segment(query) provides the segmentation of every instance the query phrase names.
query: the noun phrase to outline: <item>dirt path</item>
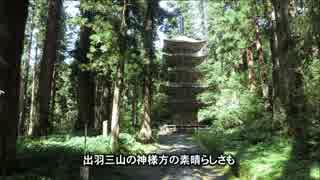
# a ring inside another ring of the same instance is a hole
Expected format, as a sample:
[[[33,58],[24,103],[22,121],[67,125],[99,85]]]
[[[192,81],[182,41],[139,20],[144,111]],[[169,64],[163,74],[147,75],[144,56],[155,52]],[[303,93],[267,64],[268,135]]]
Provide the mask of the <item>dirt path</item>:
[[[210,166],[206,167],[190,167],[186,166],[180,167],[175,166],[159,167],[149,167],[143,166],[134,167],[129,167],[103,168],[97,168],[93,170],[92,175],[95,177],[92,179],[97,179],[102,180],[106,179],[119,180],[223,180],[227,179],[221,175],[221,171],[219,168]],[[168,136],[160,136],[159,147],[155,153],[160,154],[193,154],[201,152],[200,148],[195,143],[191,141],[191,137],[186,135],[172,135]],[[110,174],[107,179],[106,174]]]

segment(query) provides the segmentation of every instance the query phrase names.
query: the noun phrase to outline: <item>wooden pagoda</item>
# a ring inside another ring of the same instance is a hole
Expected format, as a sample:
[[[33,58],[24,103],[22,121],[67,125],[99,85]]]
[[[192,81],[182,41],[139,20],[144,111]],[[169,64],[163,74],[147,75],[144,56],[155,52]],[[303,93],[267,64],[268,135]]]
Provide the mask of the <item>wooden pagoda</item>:
[[[198,120],[197,116],[199,108],[203,105],[197,100],[197,94],[204,90],[206,87],[202,85],[199,81],[201,78],[201,73],[195,68],[199,65],[204,61],[207,55],[206,50],[206,46],[207,42],[200,40],[196,40],[185,37],[180,37],[172,39],[164,39],[163,55],[163,59],[167,65],[168,69],[168,82],[166,82],[165,87],[166,93],[168,97],[168,108],[170,112],[170,119],[168,123],[182,128],[185,127],[198,127]]]

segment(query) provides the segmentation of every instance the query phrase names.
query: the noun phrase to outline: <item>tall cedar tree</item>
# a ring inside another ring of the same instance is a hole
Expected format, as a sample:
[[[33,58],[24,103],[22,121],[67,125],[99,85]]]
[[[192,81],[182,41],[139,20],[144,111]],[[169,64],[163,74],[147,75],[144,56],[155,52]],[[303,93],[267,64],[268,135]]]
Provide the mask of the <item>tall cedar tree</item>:
[[[23,46],[24,34],[28,8],[28,0],[12,0],[10,1],[0,1],[0,74],[0,115],[1,119],[0,134],[0,161],[1,175],[5,175],[13,169],[16,152],[16,148],[17,132],[19,104],[20,72],[21,57],[23,50]]]
[[[123,4],[122,13],[122,20],[120,25],[115,24],[115,29],[118,29],[120,33],[119,34],[118,40],[120,59],[117,64],[116,73],[116,81],[114,84],[114,89],[112,107],[111,128],[111,145],[112,151],[117,151],[119,147],[119,141],[118,143],[119,133],[119,129],[120,109],[121,99],[123,89],[124,71],[125,61],[127,56],[126,55],[126,50],[127,44],[126,45],[127,34],[126,36],[127,30],[127,19],[128,13],[127,0],[124,0]]]
[[[78,98],[78,108],[79,114],[78,119],[75,124],[75,130],[80,130],[84,128],[84,124],[87,124],[91,128],[94,124],[94,82],[92,72],[89,70],[84,70],[79,66],[89,63],[89,59],[87,57],[87,53],[89,52],[90,42],[90,37],[92,30],[86,26],[82,26],[80,33],[80,38],[76,57],[78,61]],[[83,12],[83,17],[91,21],[91,14],[88,12]]]
[[[274,95],[274,107],[273,111],[275,120],[281,121],[287,124],[289,133],[295,138],[296,142],[294,149],[302,153],[306,150],[305,144],[306,140],[306,129],[307,123],[304,117],[304,101],[303,78],[301,67],[302,65],[302,58],[298,54],[296,49],[297,44],[295,39],[291,35],[291,31],[289,23],[289,6],[290,0],[272,0],[273,7],[275,12],[275,23],[276,21],[275,35],[273,41],[275,42],[274,57],[274,64],[273,65],[277,76],[275,77],[273,85],[275,90]]]
[[[39,127],[34,130],[36,136],[48,135],[49,125],[50,106],[52,83],[53,79],[54,65],[57,58],[58,42],[59,24],[60,15],[61,17],[62,0],[48,0],[48,15],[46,36],[44,44],[44,48],[43,55],[40,65],[39,88],[39,109],[40,113],[39,122]]]
[[[147,9],[144,21],[144,29],[143,34],[144,52],[145,50],[144,59],[144,73],[143,96],[143,107],[141,127],[139,137],[143,142],[147,143],[151,141],[152,139],[151,119],[151,115],[152,87],[152,77],[151,70],[154,56],[153,39],[154,16],[154,14],[155,0],[149,0],[145,2],[147,3]]]
[[[262,33],[260,32],[259,21],[259,11],[257,2],[254,0],[255,17],[253,22],[255,31],[255,44],[258,58],[259,70],[261,86],[260,90],[264,102],[264,106],[265,110],[269,111],[273,110],[271,109],[270,94],[268,80],[268,67],[266,63],[265,63],[263,46],[262,39]]]
[[[112,105],[112,82],[110,74],[110,69],[109,72],[105,75],[101,76],[101,75],[96,77],[95,84],[95,108],[94,106],[95,112],[94,130],[100,131],[103,130],[102,126],[105,120],[107,124],[107,125],[105,129],[105,134],[109,133],[110,131],[110,121]]]
[[[39,30],[35,33],[35,45],[34,52],[35,50],[34,59],[32,73],[31,97],[30,102],[30,106],[29,119],[27,124],[28,126],[27,130],[28,129],[26,134],[30,136],[34,135],[34,130],[40,126],[38,126],[39,120],[39,99],[38,95],[39,95],[38,91],[39,87],[40,62],[41,61],[39,57],[41,57],[43,53],[42,51],[43,47],[44,39],[46,28],[45,23],[46,25],[47,4],[45,1],[41,0],[35,0],[32,2],[34,2],[36,6],[35,10],[38,12],[36,12],[35,23],[35,29]]]
[[[29,119],[27,135],[32,136],[34,133],[34,128],[36,127],[36,123],[38,123],[38,116],[37,114],[39,106],[37,103],[38,101],[38,97],[37,93],[39,82],[39,71],[40,67],[39,60],[39,54],[40,46],[37,42],[35,49],[35,53],[34,58],[35,60],[33,64],[32,82],[31,89],[31,97],[30,108]]]
[[[32,52],[33,38],[34,40],[33,34],[35,28],[35,24],[36,8],[32,5],[30,10],[32,11],[28,18],[30,19],[30,26],[28,30],[26,31],[29,31],[29,36],[27,46],[26,48],[27,52],[27,57],[22,66],[23,67],[22,72],[25,72],[21,75],[21,79],[20,98],[20,108],[19,106],[20,113],[18,129],[18,134],[21,135],[25,134],[25,124],[27,112],[27,102],[28,98],[27,94],[28,84],[29,74],[30,68],[30,64],[32,57],[31,50]]]

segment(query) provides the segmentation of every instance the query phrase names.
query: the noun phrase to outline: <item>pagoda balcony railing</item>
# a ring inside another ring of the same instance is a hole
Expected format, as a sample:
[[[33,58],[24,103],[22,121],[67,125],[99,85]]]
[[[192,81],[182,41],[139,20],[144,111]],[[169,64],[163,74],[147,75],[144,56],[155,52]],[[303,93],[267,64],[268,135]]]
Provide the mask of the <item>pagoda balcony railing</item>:
[[[170,100],[168,101],[167,102],[167,106],[173,109],[175,109],[171,111],[178,112],[193,111],[205,106],[204,104],[198,101],[190,101],[174,100]]]
[[[181,88],[186,87],[202,88],[208,88],[209,86],[207,84],[194,82],[165,82],[164,85],[168,87],[174,87],[178,88],[183,87]]]
[[[162,55],[165,56],[173,56],[184,57],[201,58],[206,58],[208,56],[209,50],[205,49],[202,50],[193,52],[192,51],[182,50],[177,50],[173,52],[165,52],[167,51],[162,52]]]
[[[192,58],[206,58],[208,55],[208,50],[200,50],[202,51],[193,52],[183,51],[179,51],[174,53],[170,53],[164,52],[161,54],[165,57],[173,57],[175,56],[181,58],[181,57]]]
[[[169,67],[187,67],[192,68],[197,66],[204,62],[205,62],[206,58],[202,57],[189,57],[185,56],[181,57],[175,56],[164,56],[164,59],[166,63]]]

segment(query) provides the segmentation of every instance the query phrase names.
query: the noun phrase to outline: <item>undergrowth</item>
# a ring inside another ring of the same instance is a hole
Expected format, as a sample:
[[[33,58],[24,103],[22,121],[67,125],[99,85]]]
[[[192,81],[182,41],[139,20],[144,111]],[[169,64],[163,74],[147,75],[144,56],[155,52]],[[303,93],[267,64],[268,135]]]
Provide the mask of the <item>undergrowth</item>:
[[[95,136],[86,138],[86,146],[85,143],[85,136],[57,135],[51,135],[45,138],[27,138],[29,137],[19,139],[17,145],[17,150],[18,154],[29,153],[49,153],[62,152],[69,153],[67,152],[74,153],[86,153],[84,152],[95,154],[107,154],[111,153],[110,142],[110,136]],[[132,135],[124,133],[119,134],[120,149],[120,153],[144,153],[145,145],[138,143]]]
[[[299,159],[291,158],[292,143],[291,139],[279,136],[271,136],[263,140],[257,141],[256,137],[252,136],[252,138],[245,139],[239,138],[243,134],[240,132],[235,130],[231,130],[223,132],[218,132],[213,130],[210,132],[205,132],[199,133],[196,137],[202,148],[209,153],[215,153],[220,152],[232,154],[235,156],[238,162],[236,167],[229,168],[232,179],[247,180],[319,180],[320,178],[319,150],[313,150],[309,158]],[[238,174],[238,177],[234,176]]]

